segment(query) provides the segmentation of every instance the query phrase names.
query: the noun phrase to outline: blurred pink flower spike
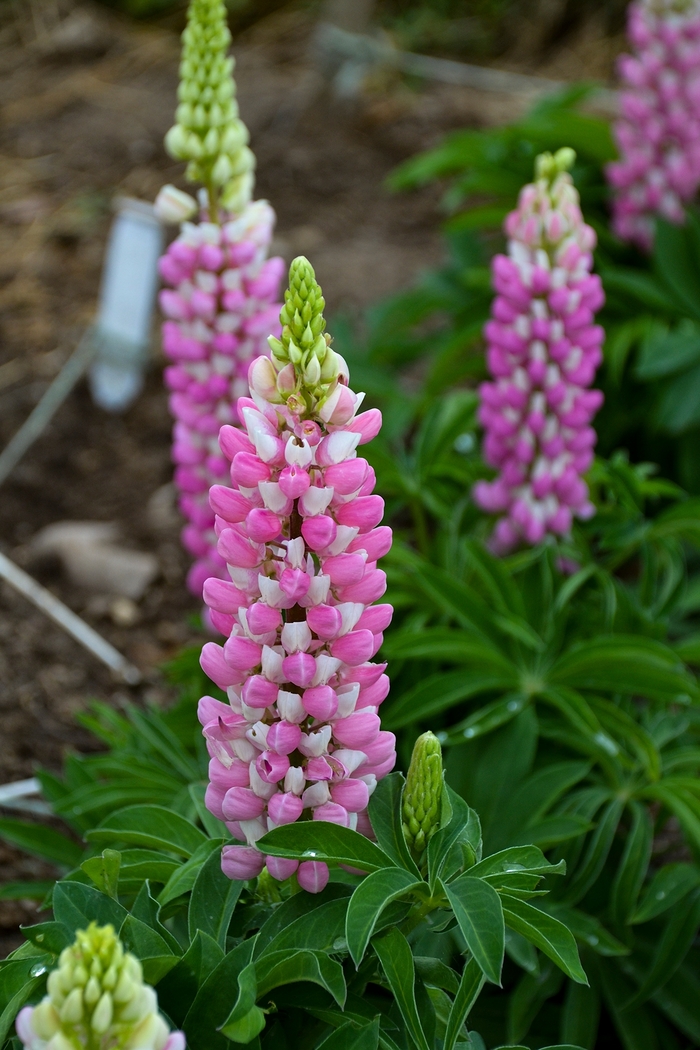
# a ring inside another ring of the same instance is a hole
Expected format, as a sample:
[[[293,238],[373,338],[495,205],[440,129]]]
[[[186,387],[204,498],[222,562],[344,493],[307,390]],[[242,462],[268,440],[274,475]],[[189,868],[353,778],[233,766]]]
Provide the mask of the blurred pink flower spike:
[[[596,436],[590,422],[604,399],[600,391],[589,389],[602,358],[603,329],[594,323],[594,314],[605,302],[600,279],[591,272],[595,233],[582,219],[577,192],[567,169],[574,161],[573,151],[564,148],[555,155],[545,154],[537,159],[535,182],[522,188],[517,209],[507,216],[508,254],[495,256],[491,269],[496,296],[485,331],[488,367],[493,380],[481,385],[479,418],[486,431],[483,450],[487,463],[499,471],[495,480],[477,482],[472,495],[482,510],[499,515],[491,540],[492,550],[502,555],[520,544],[537,545],[548,535],[567,536],[574,518],[587,519],[595,513],[583,475],[591,465]]]

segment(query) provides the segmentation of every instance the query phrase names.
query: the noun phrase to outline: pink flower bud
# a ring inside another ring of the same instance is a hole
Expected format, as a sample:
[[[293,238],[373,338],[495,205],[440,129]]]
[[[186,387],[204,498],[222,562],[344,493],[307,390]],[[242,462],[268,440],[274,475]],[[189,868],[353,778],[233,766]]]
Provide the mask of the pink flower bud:
[[[304,807],[301,798],[289,792],[280,792],[272,796],[268,803],[268,812],[270,817],[276,825],[282,825],[295,822],[301,815]]]
[[[229,522],[236,523],[243,521],[252,508],[251,501],[238,492],[222,485],[213,485],[209,492],[209,502],[213,511]]]
[[[308,547],[314,551],[319,551],[333,543],[337,534],[337,525],[333,518],[325,514],[305,518],[302,524],[301,533]]]
[[[280,488],[285,495],[291,499],[297,499],[305,493],[310,485],[310,480],[308,472],[302,468],[295,465],[284,467],[281,472],[278,480]]]
[[[338,708],[338,699],[334,690],[329,685],[312,687],[305,690],[302,696],[303,705],[308,714],[320,721],[326,721],[334,716]]]
[[[219,538],[217,545],[217,551],[227,563],[240,568],[254,568],[260,564],[264,552],[261,547],[252,545],[247,539],[234,529],[224,529]]]
[[[247,595],[238,589],[233,583],[214,578],[209,578],[203,584],[203,594],[204,600],[210,609],[229,614],[235,614],[241,606],[247,605]]]
[[[290,754],[298,748],[301,737],[301,730],[299,725],[282,720],[274,723],[270,726],[267,736],[267,747],[280,754],[285,756]]]
[[[255,767],[258,774],[265,783],[276,783],[283,779],[290,765],[290,762],[287,754],[279,754],[278,752],[266,750],[260,753],[256,760]]]
[[[235,786],[245,787],[249,785],[249,764],[235,757],[230,766],[226,767],[216,758],[211,758],[209,764],[209,778],[211,783],[226,790]]]
[[[341,463],[330,466],[324,472],[324,484],[334,487],[335,492],[345,495],[358,491],[364,483],[368,473],[368,462],[361,458],[354,458]]]
[[[316,663],[314,659],[309,653],[298,652],[283,659],[282,669],[286,679],[299,687],[306,688],[311,685],[316,672]]]
[[[347,426],[347,429],[360,435],[360,444],[367,443],[377,436],[382,426],[382,418],[381,413],[378,409],[374,408],[357,415]]]
[[[276,683],[269,680],[262,675],[253,675],[244,682],[241,695],[244,703],[251,708],[263,709],[269,707],[277,700],[278,688]]]
[[[271,876],[278,881],[284,881],[291,876],[297,871],[299,864],[298,860],[292,859],[267,856],[265,862],[267,869]]]
[[[309,575],[301,569],[292,569],[286,568],[281,574],[279,580],[279,584],[283,591],[289,598],[291,604],[297,603],[301,599],[307,594],[311,581]]]
[[[279,536],[282,526],[280,518],[271,511],[255,507],[248,515],[246,519],[246,528],[251,539],[256,543],[266,543]]]
[[[369,799],[369,790],[367,784],[360,780],[348,778],[332,785],[330,789],[332,800],[342,806],[349,812],[359,812],[367,807]]]
[[[374,684],[362,688],[358,702],[359,707],[379,706],[386,698],[390,690],[390,680],[388,676],[384,674]]]
[[[393,607],[389,604],[369,606],[362,614],[356,625],[358,630],[363,629],[369,630],[375,633],[382,632],[390,625],[393,615]]]
[[[260,665],[262,654],[261,646],[247,638],[238,636],[228,639],[224,646],[224,655],[226,662],[231,667],[241,671],[249,671]]]
[[[358,498],[339,507],[336,512],[336,518],[339,524],[359,528],[361,533],[368,532],[379,524],[383,516],[384,510],[384,500],[379,495],[371,495]]]
[[[313,810],[313,819],[325,821],[340,825],[346,827],[349,825],[348,812],[343,806],[333,802],[327,802]]]
[[[250,820],[262,815],[265,808],[265,800],[257,796],[250,788],[240,787],[233,787],[227,791],[223,801],[222,809],[226,820],[237,821]]]
[[[297,877],[300,887],[310,893],[321,893],[328,883],[329,875],[329,868],[324,862],[304,861],[299,864],[297,872]]]
[[[339,600],[346,602],[350,601],[368,605],[382,597],[386,590],[386,575],[383,570],[375,569],[366,569],[363,579],[358,583],[344,587],[339,594]]]
[[[347,549],[349,554],[358,551],[365,551],[367,555],[367,560],[373,562],[384,556],[391,549],[392,541],[392,529],[387,526],[381,526],[372,529],[369,533],[361,534],[352,541]]]
[[[205,805],[208,811],[219,820],[224,821],[225,819],[222,807],[227,788],[219,785],[212,782],[207,785],[204,798]]]
[[[336,637],[342,626],[342,617],[337,608],[323,604],[307,609],[307,623],[310,629],[320,638],[324,640],[329,640]]]
[[[361,749],[365,754],[367,758],[367,765],[373,765],[384,762],[395,752],[396,738],[392,732],[384,731],[380,731],[371,742],[364,745]],[[364,764],[360,769],[361,774],[365,774]]]
[[[278,629],[282,623],[282,617],[280,611],[267,605],[262,602],[256,602],[247,609],[247,621],[250,632],[255,635],[261,635]]]
[[[306,779],[309,781],[329,781],[334,777],[334,772],[333,768],[327,759],[322,756],[318,756],[309,759],[306,765]]]
[[[234,484],[246,488],[255,488],[260,481],[268,481],[271,476],[271,470],[269,466],[261,461],[254,453],[239,452],[234,457],[231,468],[231,477]]]
[[[368,630],[356,630],[341,637],[332,642],[330,646],[331,655],[349,666],[356,666],[365,662],[373,655],[374,645],[374,634]]]
[[[333,728],[334,739],[343,746],[367,752],[367,748],[375,741],[380,730],[381,721],[376,713],[367,711],[359,711],[334,723]]]
[[[323,559],[323,572],[329,575],[333,586],[340,587],[356,583],[362,580],[365,569],[365,560],[360,554],[341,554]]]
[[[263,869],[265,858],[255,847],[237,846],[224,846],[222,852],[222,870],[227,877],[233,880],[245,881],[257,877]]]
[[[205,673],[219,688],[224,689],[239,682],[241,678],[235,669],[224,658],[224,653],[222,647],[213,642],[207,642],[203,647],[200,659],[200,665]]]

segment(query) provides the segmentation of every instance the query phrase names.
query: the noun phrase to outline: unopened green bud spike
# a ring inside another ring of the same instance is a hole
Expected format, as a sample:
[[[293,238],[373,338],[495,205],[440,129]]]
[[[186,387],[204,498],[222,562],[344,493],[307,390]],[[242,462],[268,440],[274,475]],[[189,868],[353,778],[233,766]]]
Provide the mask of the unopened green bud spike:
[[[158,1010],[156,992],[144,983],[141,965],[134,955],[125,952],[112,926],[99,927],[94,921],[85,931],[77,930],[75,943],[61,952],[57,968],[48,975],[46,996],[38,1005],[24,1007],[16,1019],[16,1031],[25,1050],[110,1050],[131,1048],[141,1050],[186,1050],[183,1032],[171,1032]]]
[[[434,833],[438,830],[443,786],[443,772],[441,746],[436,736],[431,732],[427,732],[418,737],[415,743],[403,795],[402,814],[404,837],[415,859],[420,859]]]
[[[174,158],[188,162],[186,176],[189,181],[203,183],[209,194],[213,221],[217,218],[216,209],[219,202],[227,211],[238,212],[251,200],[254,177],[255,157],[247,145],[249,137],[247,129],[239,118],[233,76],[234,60],[226,56],[231,39],[223,0],[190,0],[187,25],[182,36],[183,43],[176,123],[168,132],[165,139],[166,149]]]
[[[292,261],[289,273],[289,286],[284,295],[285,300],[280,315],[282,333],[280,338],[270,337],[271,359],[257,359],[250,374],[252,389],[275,403],[285,402],[294,413],[305,419],[318,418],[324,423],[343,424],[355,413],[358,399],[347,389],[348,371],[344,359],[331,348],[331,338],[325,331],[326,322],[323,316],[325,301],[312,266],[305,257],[301,256]]]

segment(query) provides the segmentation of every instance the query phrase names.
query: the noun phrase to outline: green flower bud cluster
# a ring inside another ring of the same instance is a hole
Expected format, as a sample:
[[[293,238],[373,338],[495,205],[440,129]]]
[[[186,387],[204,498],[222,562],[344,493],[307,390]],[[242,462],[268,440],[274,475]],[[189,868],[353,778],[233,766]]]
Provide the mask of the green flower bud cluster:
[[[325,303],[321,288],[316,279],[314,269],[305,257],[301,256],[292,261],[289,273],[289,286],[284,295],[284,303],[280,315],[282,330],[281,338],[270,337],[268,341],[271,351],[274,370],[278,373],[276,385],[279,398],[296,413],[310,417],[318,413],[336,387],[340,376],[347,380],[347,367],[343,358],[331,348],[331,336],[325,332],[326,323],[323,314]]]
[[[187,25],[182,36],[183,43],[176,122],[165,137],[166,150],[176,159],[189,161],[186,176],[190,182],[203,182],[211,195],[217,195],[225,210],[240,211],[251,198],[255,157],[247,145],[249,138],[247,129],[239,118],[233,77],[234,59],[226,54],[231,41],[231,35],[226,23],[226,9],[223,0],[190,0]]]
[[[431,732],[426,732],[416,739],[408,772],[402,800],[402,815],[404,836],[411,851],[416,859],[420,859],[433,835],[438,830],[443,786],[443,772],[441,746],[436,736]]]
[[[50,1042],[51,1050],[105,1050],[112,1047],[127,1048],[165,1047],[170,1040],[176,1046],[165,1022],[158,1012],[156,992],[144,983],[141,964],[136,957],[124,951],[112,925],[98,927],[94,921],[85,931],[77,931],[75,943],[61,952],[57,968],[48,975],[47,995],[31,1012],[31,1027],[40,1040]]]
[[[576,159],[576,152],[571,147],[562,147],[554,155],[550,152],[545,152],[537,156],[535,163],[535,176],[536,180],[544,179],[551,183],[561,174],[571,169]]]

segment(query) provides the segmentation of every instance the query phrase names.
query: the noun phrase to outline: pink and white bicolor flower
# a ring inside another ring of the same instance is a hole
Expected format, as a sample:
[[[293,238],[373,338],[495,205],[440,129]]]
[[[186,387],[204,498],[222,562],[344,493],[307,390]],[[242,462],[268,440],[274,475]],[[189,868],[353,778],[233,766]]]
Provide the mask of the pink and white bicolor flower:
[[[549,535],[568,535],[574,518],[588,519],[594,512],[583,475],[592,463],[596,434],[590,422],[604,399],[599,391],[589,389],[602,358],[603,329],[594,323],[594,314],[605,301],[599,277],[591,273],[595,233],[582,219],[577,193],[568,172],[559,172],[552,181],[543,177],[522,189],[517,209],[506,218],[505,229],[509,239],[507,254],[494,257],[491,276],[496,294],[484,332],[487,343],[487,364],[493,380],[480,387],[479,419],[485,428],[483,451],[487,463],[499,471],[495,480],[477,482],[472,495],[482,509],[499,516],[490,543],[496,553],[506,553],[520,543],[535,545]]]
[[[207,805],[240,843],[223,848],[222,867],[229,878],[250,879],[266,866],[273,878],[284,879],[295,873],[302,888],[317,893],[326,885],[329,873],[325,863],[265,857],[254,845],[269,829],[301,819],[325,820],[371,835],[367,806],[378,779],[390,772],[396,759],[394,734],[382,730],[378,710],[390,690],[384,664],[372,662],[392,617],[392,606],[381,602],[387,580],[377,561],[391,548],[391,529],[381,524],[385,502],[374,492],[375,472],[357,450],[378,432],[382,419],[377,409],[356,413],[360,399],[347,388],[353,410],[342,424],[298,418],[288,407],[267,400],[274,395],[259,358],[250,369],[251,397],[240,397],[236,408],[241,430],[225,424],[218,435],[221,454],[229,464],[233,488],[217,484],[210,491],[218,553],[230,579],[207,579],[203,590],[212,620],[227,640],[223,646],[210,642],[203,647],[202,666],[217,685],[228,693],[228,704],[206,696],[200,701],[199,714],[211,759]]]

